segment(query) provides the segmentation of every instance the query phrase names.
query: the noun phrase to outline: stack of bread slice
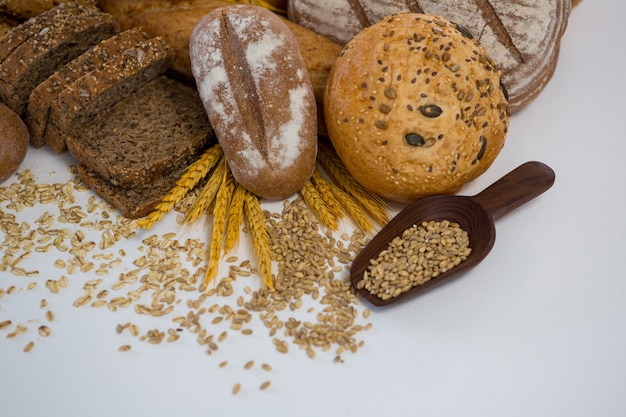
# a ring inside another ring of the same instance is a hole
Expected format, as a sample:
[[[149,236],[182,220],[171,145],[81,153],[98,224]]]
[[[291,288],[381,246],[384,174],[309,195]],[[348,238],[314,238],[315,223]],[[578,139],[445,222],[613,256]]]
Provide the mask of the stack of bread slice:
[[[135,218],[147,215],[174,185],[184,170],[215,138],[196,89],[164,76],[173,58],[172,49],[159,37],[151,38],[136,27],[121,32],[116,19],[88,3],[65,2],[34,17],[13,28],[0,41],[0,99],[23,118],[30,131],[31,143],[37,147],[47,145],[58,153],[68,150],[78,162],[79,172],[85,183],[127,217]]]

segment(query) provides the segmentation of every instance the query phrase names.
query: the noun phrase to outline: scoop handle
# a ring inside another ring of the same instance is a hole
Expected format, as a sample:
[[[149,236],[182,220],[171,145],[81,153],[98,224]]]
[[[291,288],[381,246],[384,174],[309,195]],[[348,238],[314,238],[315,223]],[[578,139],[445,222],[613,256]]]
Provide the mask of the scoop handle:
[[[531,161],[523,164],[507,174],[478,194],[473,197],[473,200],[480,204],[492,217],[495,220],[505,215],[548,190],[555,181],[555,173],[551,168],[543,163],[535,161]]]

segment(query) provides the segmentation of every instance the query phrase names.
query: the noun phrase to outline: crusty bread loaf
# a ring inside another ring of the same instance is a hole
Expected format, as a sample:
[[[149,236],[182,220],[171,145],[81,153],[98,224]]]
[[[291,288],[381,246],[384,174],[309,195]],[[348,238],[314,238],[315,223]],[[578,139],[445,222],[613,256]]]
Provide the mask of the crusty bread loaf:
[[[142,85],[165,72],[172,58],[172,52],[168,45],[160,38],[152,38],[139,42],[136,46],[127,49],[113,59],[108,60],[89,73],[79,78],[59,93],[58,97],[51,103],[49,119],[45,132],[45,142],[56,151],[61,152],[65,150],[65,137],[88,122],[96,115],[104,111]]]
[[[389,15],[401,12],[427,13],[441,16],[466,28],[481,44],[500,67],[503,81],[510,94],[509,103],[513,111],[519,110],[535,99],[548,83],[554,71],[558,57],[560,41],[568,22],[572,0],[518,0],[502,1],[466,0],[304,0],[289,0],[289,18],[301,25],[317,31],[343,45],[363,29]]]
[[[283,199],[300,190],[312,175],[315,165],[317,149],[317,124],[315,98],[310,78],[293,34],[277,15],[261,7],[248,5],[232,5],[216,9],[209,13],[198,23],[190,38],[190,53],[192,68],[200,95],[235,179],[250,191],[266,199]]]
[[[94,7],[65,7],[69,2],[56,7],[32,20],[37,21],[48,21],[49,23],[35,33],[33,29],[40,26],[33,23],[29,25],[23,40],[18,46],[14,44],[20,36],[13,36],[9,35],[3,39],[1,50],[10,52],[0,64],[0,99],[17,113],[23,116],[29,96],[33,89],[59,68],[99,42],[117,33],[119,28],[117,23],[111,15],[103,13]],[[54,15],[51,23],[47,17],[48,14]],[[67,9],[76,9],[69,13],[63,12]],[[14,29],[20,34],[23,29]]]
[[[171,189],[175,186],[177,181],[183,173],[184,169],[175,170],[146,184],[135,186],[125,187],[115,186],[89,168],[82,164],[78,164],[78,174],[88,187],[119,211],[122,216],[133,219],[147,216]]]
[[[0,4],[0,10],[21,19],[26,19],[37,16],[57,6],[62,3],[70,2],[79,3],[91,6],[95,5],[95,0],[3,0]]]
[[[175,57],[171,65],[171,69],[187,80],[193,80],[189,55],[189,40],[193,29],[205,15],[216,8],[232,4],[225,0],[191,0],[187,1],[167,0],[99,0],[98,5],[105,11],[115,16],[119,21],[123,28],[136,26],[140,27],[152,36],[162,36],[175,52]],[[326,135],[323,113],[323,96],[327,77],[333,62],[341,50],[341,46],[325,37],[311,30],[281,17],[295,37],[306,66],[311,78],[318,106],[318,134]]]
[[[12,175],[17,170],[27,154],[29,140],[27,128],[19,116],[8,107],[0,103],[0,184]]]
[[[0,39],[4,38],[7,34],[17,26],[22,23],[20,20],[6,14],[0,13]]]
[[[60,93],[81,77],[101,67],[107,62],[119,59],[126,51],[130,50],[149,38],[138,28],[132,28],[101,42],[54,73],[47,79],[34,89],[29,98],[24,119],[30,131],[31,141],[37,148],[45,144],[45,133],[49,118],[51,105],[58,97]],[[60,146],[55,146],[57,151],[62,151],[64,146],[62,141]]]
[[[497,67],[481,46],[467,36],[462,28],[437,16],[403,13],[388,17],[365,29],[349,42],[331,70],[326,92],[325,109],[330,138],[338,154],[353,177],[367,189],[392,200],[403,202],[413,201],[426,195],[457,192],[464,184],[482,174],[491,164],[503,146],[509,123],[509,110]]]
[[[143,85],[107,110],[98,115],[85,126],[68,136],[66,141],[70,153],[81,163],[87,166],[112,185],[126,188],[139,186],[151,182],[188,163],[198,155],[210,142],[214,142],[215,138],[197,91],[191,87],[166,77],[160,77]]]

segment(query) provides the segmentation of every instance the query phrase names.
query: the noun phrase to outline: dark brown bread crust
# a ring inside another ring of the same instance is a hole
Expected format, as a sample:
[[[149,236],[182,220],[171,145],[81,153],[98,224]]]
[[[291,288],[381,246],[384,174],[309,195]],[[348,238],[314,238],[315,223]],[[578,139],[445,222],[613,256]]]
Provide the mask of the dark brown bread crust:
[[[183,173],[184,169],[175,170],[164,176],[156,179],[152,182],[139,186],[134,186],[126,188],[117,186],[112,184],[89,168],[82,164],[78,164],[78,173],[87,186],[102,198],[119,210],[121,214],[125,217],[134,219],[147,216],[171,189],[175,186],[177,181]]]
[[[31,141],[37,148],[45,144],[45,133],[49,118],[51,105],[58,97],[61,92],[81,77],[101,67],[107,62],[117,59],[126,51],[147,40],[146,36],[139,28],[132,28],[103,41],[60,69],[34,89],[29,98],[27,109],[24,119],[30,131]],[[56,151],[62,151],[62,146]]]
[[[106,62],[100,67],[81,77],[61,92],[51,105],[49,119],[45,133],[45,142],[57,152],[62,152],[66,149],[65,144],[65,137],[110,107],[147,82],[161,75],[167,70],[173,55],[168,45],[161,38],[153,38],[141,42],[135,47],[126,50],[114,59]]]
[[[135,187],[151,182],[178,167],[188,164],[210,143],[215,143],[215,137],[197,92],[193,88],[165,77],[160,77],[144,85],[108,110],[97,116],[87,125],[67,137],[67,143],[70,153],[81,163],[87,166],[112,185],[124,188]]]
[[[76,13],[70,15],[59,13],[54,9],[48,12],[56,16],[52,24],[44,27],[38,32],[33,34],[15,47],[0,65],[0,99],[20,115],[24,114],[30,93],[42,82],[58,69],[104,39],[108,38],[118,32],[120,26],[111,15],[103,13],[95,8],[86,8],[78,7]],[[7,36],[6,44],[11,44],[17,37]],[[58,8],[70,3],[65,3]]]

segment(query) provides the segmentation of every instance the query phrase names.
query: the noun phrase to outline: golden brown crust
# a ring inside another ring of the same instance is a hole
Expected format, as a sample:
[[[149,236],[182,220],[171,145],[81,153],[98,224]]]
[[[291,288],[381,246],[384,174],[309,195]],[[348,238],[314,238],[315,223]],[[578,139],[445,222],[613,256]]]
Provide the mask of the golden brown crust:
[[[28,150],[29,134],[25,125],[18,115],[8,107],[0,102],[0,130],[2,137],[2,143],[0,147],[0,184],[8,178],[17,170],[24,159]]]
[[[475,41],[463,35],[457,26],[439,17],[406,13],[389,17],[365,30],[349,43],[337,60],[330,74],[326,91],[325,110],[330,137],[339,155],[352,175],[366,188],[389,199],[404,202],[411,201],[426,195],[457,192],[464,184],[480,175],[489,167],[503,146],[508,124],[509,110],[504,91],[500,88],[500,76],[495,65]]]

